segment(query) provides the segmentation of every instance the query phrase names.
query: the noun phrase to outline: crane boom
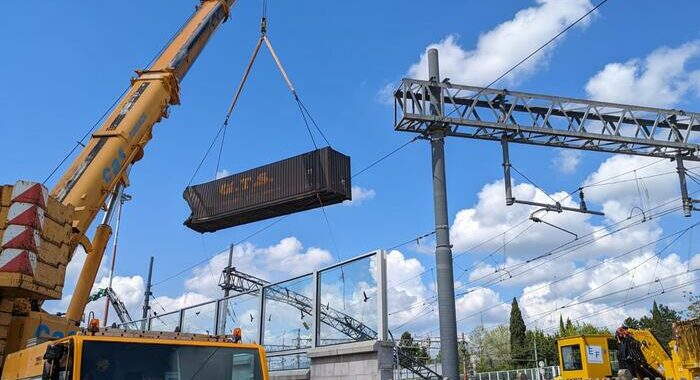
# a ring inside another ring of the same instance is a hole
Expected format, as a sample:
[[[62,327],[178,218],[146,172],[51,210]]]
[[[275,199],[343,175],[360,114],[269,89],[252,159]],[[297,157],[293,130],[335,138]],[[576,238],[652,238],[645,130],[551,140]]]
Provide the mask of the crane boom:
[[[78,237],[71,240],[71,250],[75,249],[79,242],[87,241],[84,235],[105,203],[108,196],[116,192],[118,187],[128,183],[128,168],[143,157],[145,147],[152,137],[152,127],[168,114],[169,106],[179,104],[179,84],[219,25],[226,20],[235,0],[202,0],[196,11],[148,69],[136,71],[137,76],[131,79],[131,85],[112,112],[91,137],[82,151],[52,190],[51,195],[63,204],[72,206],[75,210],[72,226],[74,232]],[[66,315],[69,320],[79,321],[83,313],[90,289],[96,277],[106,243],[111,234],[107,219],[97,229],[83,267]]]
[[[150,67],[142,71],[137,71],[137,77],[131,79],[131,86],[108,117],[92,136],[82,151],[52,190],[51,194],[64,204],[75,207],[73,227],[82,234],[89,228],[109,194],[121,183],[126,182],[125,169],[143,156],[145,146],[151,139],[153,126],[168,114],[169,105],[179,104],[179,84],[219,25],[226,19],[235,0],[203,0],[193,15]]]
[[[111,232],[109,221],[113,205],[124,187],[128,185],[128,173],[132,165],[143,157],[145,147],[151,139],[154,125],[168,115],[169,107],[180,103],[179,85],[218,27],[227,19],[236,0],[200,0],[194,13],[167,44],[148,68],[136,71],[136,76],[131,79],[130,86],[111,112],[94,132],[82,150],[50,192],[40,183],[19,180],[13,185],[0,185],[0,255],[4,261],[0,268],[0,368],[5,354],[25,349],[28,339],[43,336],[59,337],[73,334],[83,317],[84,310]],[[65,316],[51,315],[40,309],[45,300],[60,298],[65,280],[65,267],[78,245],[83,245],[87,255]],[[91,240],[86,235],[101,209],[105,209],[103,220],[97,226]],[[21,334],[7,334],[18,330]],[[105,204],[110,195],[112,200]]]

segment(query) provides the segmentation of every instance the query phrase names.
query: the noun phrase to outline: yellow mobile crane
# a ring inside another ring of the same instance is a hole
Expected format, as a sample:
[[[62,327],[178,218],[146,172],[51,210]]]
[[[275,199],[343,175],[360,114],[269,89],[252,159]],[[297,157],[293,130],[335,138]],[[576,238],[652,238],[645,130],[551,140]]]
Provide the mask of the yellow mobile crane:
[[[231,343],[231,337],[213,337],[174,333],[160,334],[101,331],[95,321],[89,321],[87,330],[79,327],[111,230],[109,223],[115,201],[128,181],[128,169],[143,157],[145,147],[152,137],[153,126],[168,114],[169,106],[179,104],[179,84],[216,30],[228,17],[235,0],[201,0],[194,13],[148,69],[137,71],[130,87],[50,193],[42,184],[24,181],[0,187],[0,363],[4,364],[2,379],[106,379],[113,378],[146,379],[267,379],[264,351],[260,346]],[[61,298],[67,264],[79,244],[86,250],[87,257],[65,316],[51,315],[42,310],[43,301]],[[101,209],[105,213],[91,240],[86,234]],[[54,340],[41,344],[47,337]]]
[[[619,369],[628,369],[631,376],[637,378],[656,378],[680,380],[692,380],[700,377],[700,318],[673,324],[673,338],[667,348],[662,345],[650,330],[621,327],[616,331],[615,337],[604,335],[584,335],[564,337],[557,340],[557,344],[561,376],[565,380],[594,379],[616,377]]]

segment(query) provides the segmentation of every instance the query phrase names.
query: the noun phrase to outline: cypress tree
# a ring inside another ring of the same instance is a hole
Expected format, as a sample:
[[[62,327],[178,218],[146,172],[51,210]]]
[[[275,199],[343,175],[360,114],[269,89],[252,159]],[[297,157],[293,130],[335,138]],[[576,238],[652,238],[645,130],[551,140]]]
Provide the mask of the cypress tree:
[[[510,341],[511,355],[514,365],[517,366],[522,365],[527,360],[526,333],[526,327],[519,306],[515,297],[514,297],[512,302],[510,318]]]
[[[565,327],[562,315],[560,313],[559,330],[559,334],[560,336],[564,336],[565,332]]]

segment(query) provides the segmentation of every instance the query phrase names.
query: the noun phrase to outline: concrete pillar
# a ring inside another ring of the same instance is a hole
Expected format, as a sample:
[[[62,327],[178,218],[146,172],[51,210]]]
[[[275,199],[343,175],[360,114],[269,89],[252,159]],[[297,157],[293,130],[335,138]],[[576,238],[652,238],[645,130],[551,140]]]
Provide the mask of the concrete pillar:
[[[393,367],[394,363],[393,354],[393,342],[385,341],[366,341],[333,346],[313,348],[308,350],[308,356],[311,362],[310,380],[354,380],[358,379],[375,380],[393,380]]]

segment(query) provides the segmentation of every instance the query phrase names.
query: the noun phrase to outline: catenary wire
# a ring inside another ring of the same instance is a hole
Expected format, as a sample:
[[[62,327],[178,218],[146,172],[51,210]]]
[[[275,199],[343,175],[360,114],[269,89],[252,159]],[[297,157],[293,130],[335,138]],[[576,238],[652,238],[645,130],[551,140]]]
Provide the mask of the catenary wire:
[[[408,309],[412,308],[419,307],[426,302],[430,301],[430,299],[425,299],[427,300],[422,300],[416,303],[419,305],[410,305]],[[611,234],[619,232],[625,229],[630,228],[638,224],[631,224],[628,226],[623,227],[625,228],[621,228],[612,232]],[[507,280],[527,272],[533,269],[529,268],[526,270],[521,272],[516,274],[516,275],[509,278]],[[465,295],[471,292],[471,290],[458,294],[455,295],[455,298]],[[672,202],[671,200],[670,202],[666,202],[654,208],[658,208],[662,206]],[[489,310],[500,305],[495,305],[491,307],[490,307],[485,310],[481,311],[481,312]],[[392,313],[395,313],[399,312],[402,310],[397,310]],[[483,286],[487,286],[492,284],[483,284]],[[603,229],[611,227],[609,226],[605,227],[601,228]],[[577,275],[581,273],[579,273],[575,273],[571,275]],[[581,247],[574,247],[575,249],[579,249]],[[674,208],[674,211],[678,209],[679,208]],[[619,224],[619,222],[614,224],[614,225]],[[564,255],[561,255],[556,258],[558,258]],[[665,212],[661,212],[660,215],[664,213]],[[503,280],[499,281],[497,282],[503,282]],[[568,254],[566,252],[566,250],[564,254]],[[560,281],[564,279],[561,279],[557,281]],[[432,303],[430,304],[434,303],[434,299]],[[656,216],[654,217],[658,217],[660,216]],[[635,250],[637,249],[639,248],[635,248]]]

